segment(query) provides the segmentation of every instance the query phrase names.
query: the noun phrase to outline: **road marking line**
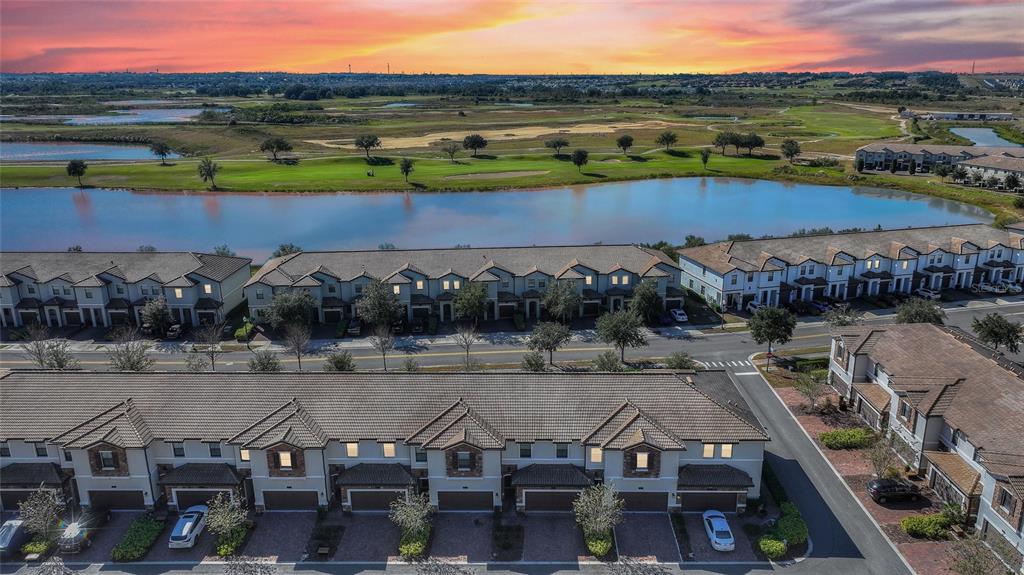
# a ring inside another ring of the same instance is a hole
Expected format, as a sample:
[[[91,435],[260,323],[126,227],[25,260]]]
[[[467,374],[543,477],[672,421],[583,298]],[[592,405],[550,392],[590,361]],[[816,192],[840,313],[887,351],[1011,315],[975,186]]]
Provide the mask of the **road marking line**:
[[[755,371],[751,372],[735,372],[734,375],[740,376],[755,375],[759,375],[759,372]]]

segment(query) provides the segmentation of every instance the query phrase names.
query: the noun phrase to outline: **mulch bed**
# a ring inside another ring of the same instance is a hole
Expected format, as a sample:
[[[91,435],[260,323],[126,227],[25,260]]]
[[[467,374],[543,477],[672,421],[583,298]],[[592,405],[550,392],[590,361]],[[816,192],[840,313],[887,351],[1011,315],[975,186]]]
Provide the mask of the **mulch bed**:
[[[686,530],[684,516],[680,513],[672,513],[670,516],[673,529],[680,552],[683,561],[693,561],[693,551],[690,539]]]

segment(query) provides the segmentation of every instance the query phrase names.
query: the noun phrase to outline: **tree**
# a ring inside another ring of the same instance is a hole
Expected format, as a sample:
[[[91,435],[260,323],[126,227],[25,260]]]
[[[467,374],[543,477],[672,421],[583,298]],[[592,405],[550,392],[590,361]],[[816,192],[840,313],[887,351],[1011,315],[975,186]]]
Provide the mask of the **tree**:
[[[803,373],[796,376],[793,386],[796,391],[805,397],[808,401],[812,410],[816,408],[819,399],[828,393],[824,376]]]
[[[248,367],[251,372],[279,372],[283,371],[283,367],[280,361],[277,357],[275,353],[269,350],[255,350],[248,363]]]
[[[700,247],[706,245],[706,240],[702,237],[690,234],[684,238],[684,248]]]
[[[634,348],[646,346],[647,342],[640,317],[631,310],[622,310],[614,312],[606,313],[597,318],[597,333],[599,340],[612,345],[620,350],[620,361],[624,361],[624,351],[627,347]]]
[[[88,167],[85,161],[81,160],[72,160],[67,163],[66,170],[68,176],[77,178],[79,188],[84,187],[82,179],[86,172]]]
[[[199,176],[204,183],[209,181],[212,191],[216,191],[217,187],[215,181],[216,176],[221,169],[221,166],[208,157],[204,157],[199,163],[197,169]]]
[[[702,164],[703,169],[707,170],[707,164],[711,156],[711,150],[708,148],[702,148],[700,151],[700,157]]]
[[[149,148],[152,154],[160,158],[162,166],[166,165],[166,158],[172,151],[169,145],[160,141],[155,141],[150,143]]]
[[[879,478],[884,478],[890,469],[896,467],[899,463],[895,452],[892,448],[891,439],[879,438],[870,445],[863,449],[864,457],[871,463],[875,476]]]
[[[203,355],[197,351],[193,349],[185,356],[185,360],[184,362],[186,371],[193,372],[202,372],[206,370],[208,363]]]
[[[593,367],[595,371],[602,372],[624,372],[626,368],[622,361],[619,358],[613,351],[607,350],[597,356],[593,362]]]
[[[629,149],[633,146],[634,142],[634,138],[629,135],[622,135],[616,139],[616,146],[623,151],[623,155],[628,154]]]
[[[57,554],[53,554],[36,568],[32,571],[33,575],[75,575],[76,571],[66,566],[61,557]]]
[[[556,281],[550,284],[543,296],[543,306],[551,316],[564,323],[568,322],[577,313],[582,302],[581,295],[577,293],[571,282]]]
[[[356,303],[357,315],[365,320],[372,326],[379,327],[383,326],[390,330],[391,324],[401,317],[402,307],[390,286],[379,280],[373,280],[364,286],[362,296]]]
[[[560,154],[560,149],[571,145],[567,138],[561,137],[557,137],[550,140],[546,140],[544,144],[546,148],[553,149],[556,157]]]
[[[742,136],[740,136],[741,143],[741,147],[748,149],[748,156],[752,154],[754,149],[761,148],[764,146],[764,139],[755,133],[752,132]]]
[[[730,132],[718,132],[715,137],[713,141],[713,146],[717,147],[721,149],[721,153],[724,157],[726,147],[732,144],[729,136]]]
[[[302,371],[301,359],[307,353],[311,338],[311,329],[308,324],[300,324],[296,323],[287,326],[284,337],[284,344],[287,351],[296,357],[299,371]]]
[[[796,323],[796,319],[789,311],[779,307],[767,307],[757,310],[748,323],[752,338],[757,343],[762,345],[767,344],[770,355],[774,344],[785,344],[791,339]],[[770,369],[771,359],[769,355],[766,369]]]
[[[140,339],[137,329],[128,327],[118,330],[115,336],[114,344],[108,352],[111,370],[120,371],[131,371],[138,372],[151,370],[155,363],[154,359],[147,356],[147,352],[151,345]]]
[[[931,301],[916,297],[913,297],[896,307],[896,323],[904,324],[915,323],[931,323],[937,325],[943,325],[946,314],[939,305]]]
[[[408,354],[403,361],[403,370],[410,373],[420,372],[420,367],[413,357]]]
[[[277,571],[277,567],[266,559],[247,556],[229,556],[224,565],[224,575],[275,575]]]
[[[208,364],[214,372],[216,369],[217,358],[225,352],[220,346],[220,342],[222,330],[222,325],[218,324],[209,324],[199,328],[195,333],[195,343],[193,346],[193,352],[200,354],[204,357],[204,364]]]
[[[80,363],[73,355],[69,342],[65,340],[51,339],[47,328],[39,324],[28,326],[26,335],[27,343],[24,348],[27,357],[41,369],[60,370],[74,370],[80,368]]]
[[[356,364],[354,359],[350,352],[346,350],[338,352],[332,352],[324,358],[323,370],[329,372],[352,372],[356,371]]]
[[[456,332],[452,337],[456,344],[465,351],[465,368],[469,371],[472,367],[472,363],[470,355],[472,346],[479,340],[479,336],[475,324],[469,323],[462,323],[457,326]]]
[[[219,537],[225,537],[244,527],[247,520],[247,510],[244,504],[244,497],[239,493],[230,494],[224,491],[219,491],[207,503],[206,525],[211,532]]]
[[[425,533],[430,527],[430,521],[433,510],[428,493],[413,494],[405,498],[398,498],[391,502],[389,517],[392,522],[401,529],[403,533]]]
[[[151,328],[153,333],[163,337],[172,323],[170,312],[165,298],[160,297],[156,299],[147,300],[143,308],[140,313],[141,318],[144,324],[148,324]]]
[[[572,152],[571,156],[571,160],[573,164],[577,167],[579,172],[581,172],[583,166],[587,164],[588,162],[589,153],[585,150],[581,149],[577,149]]]
[[[449,158],[451,163],[455,164],[455,156],[461,148],[458,143],[453,142],[443,145],[441,149]]]
[[[312,296],[306,291],[285,291],[274,295],[267,313],[270,324],[275,329],[285,329],[292,325],[308,326],[316,310],[316,303]]]
[[[546,363],[543,354],[538,351],[530,351],[523,354],[521,364],[521,368],[523,371],[534,372],[543,372],[546,368]]]
[[[229,257],[233,257],[237,255],[233,250],[231,250],[227,244],[221,244],[213,248],[213,252],[215,255]]]
[[[489,142],[479,134],[472,134],[465,137],[462,145],[464,149],[472,150],[474,158],[477,155],[478,150],[486,148]]]
[[[998,351],[1001,346],[1005,346],[1011,353],[1019,352],[1023,336],[1020,323],[1010,321],[1000,314],[993,312],[981,318],[973,318],[972,323],[972,328],[981,342],[991,346]]]
[[[952,171],[952,179],[956,182],[963,182],[967,178],[968,174],[967,170],[964,166],[957,165]]]
[[[382,142],[378,136],[371,134],[363,134],[361,135],[357,135],[354,140],[354,144],[356,147],[364,150],[367,159],[370,159],[370,150],[382,147]]]
[[[456,294],[453,301],[455,313],[458,317],[472,319],[475,325],[485,314],[487,306],[487,285],[481,282],[467,282]]]
[[[54,541],[60,533],[59,521],[65,510],[65,504],[58,492],[40,487],[33,491],[22,501],[18,504],[19,514],[19,519],[23,521],[25,529],[34,536],[48,541]]]
[[[863,321],[862,313],[854,309],[847,303],[843,303],[835,306],[824,313],[823,319],[830,328],[858,325]]]
[[[660,133],[656,140],[656,144],[663,146],[667,152],[672,146],[678,142],[678,136],[674,132],[670,131],[667,131]]]
[[[794,139],[786,139],[782,141],[780,148],[782,155],[792,164],[795,157],[797,157],[801,152],[801,148],[799,142]]]
[[[140,253],[153,253],[157,251],[157,249],[154,245],[144,244],[137,247],[136,251]]]
[[[863,158],[857,158],[855,166],[857,172],[859,173],[863,172],[864,168],[864,162]]]
[[[66,251],[69,253],[81,253],[83,252],[83,248],[80,244],[76,244],[68,247]]]
[[[400,171],[404,177],[407,184],[409,180],[409,176],[414,170],[414,160],[407,158],[402,158],[400,162]]]
[[[383,324],[376,327],[369,339],[372,348],[381,354],[384,371],[387,371],[387,366],[386,359],[388,354],[394,349],[395,343],[395,339],[389,324]]]
[[[289,152],[293,150],[293,146],[288,141],[281,137],[271,137],[262,142],[259,148],[261,152],[270,152],[272,155],[272,161],[278,161],[278,153]]]
[[[631,310],[641,318],[646,324],[651,325],[657,322],[663,311],[663,302],[657,292],[657,285],[652,282],[641,282],[635,287],[631,306]]]
[[[1013,173],[1009,173],[1004,177],[1003,182],[1004,188],[1008,191],[1013,191],[1021,186],[1021,180],[1017,175]]]
[[[529,349],[548,353],[548,361],[553,366],[553,353],[566,344],[571,340],[571,332],[568,326],[562,323],[554,322],[541,322],[535,325],[535,326],[528,342]]]
[[[951,170],[949,166],[945,164],[939,164],[934,167],[934,173],[942,179],[943,182],[951,173]]]
[[[673,370],[685,371],[692,370],[698,370],[701,366],[686,353],[681,351],[677,351],[669,355],[666,361],[666,368]]]
[[[953,571],[959,575],[992,575],[1007,571],[1004,566],[989,547],[976,536],[971,536],[959,539],[955,539],[947,552]],[[998,538],[992,538],[997,546],[1006,544],[998,542]]]
[[[273,252],[271,257],[276,258],[296,253],[299,253],[303,251],[301,247],[293,243],[281,243],[277,249]]]
[[[607,534],[622,521],[625,502],[613,486],[607,483],[587,487],[582,491],[573,503],[576,522],[579,524],[585,535],[594,536],[599,536]]]

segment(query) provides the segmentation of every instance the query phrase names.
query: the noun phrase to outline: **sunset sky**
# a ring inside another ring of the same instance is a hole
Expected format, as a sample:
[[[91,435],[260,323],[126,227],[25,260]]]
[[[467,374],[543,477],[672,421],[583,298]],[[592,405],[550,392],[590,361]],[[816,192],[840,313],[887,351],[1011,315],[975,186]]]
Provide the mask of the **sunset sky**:
[[[296,72],[383,71],[389,62],[394,73],[635,73],[931,69],[968,72],[974,60],[978,71],[1024,71],[1024,0],[677,0],[673,1],[589,0],[319,0],[172,0],[150,1],[128,0],[3,0],[0,4],[0,72],[183,71],[285,71]]]

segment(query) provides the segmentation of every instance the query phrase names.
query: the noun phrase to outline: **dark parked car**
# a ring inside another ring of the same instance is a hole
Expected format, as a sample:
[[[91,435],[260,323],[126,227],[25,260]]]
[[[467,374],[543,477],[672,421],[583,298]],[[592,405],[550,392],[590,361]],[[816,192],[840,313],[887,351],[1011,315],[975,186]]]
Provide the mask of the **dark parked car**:
[[[346,332],[349,335],[357,336],[361,335],[362,329],[362,323],[361,319],[357,318],[352,318],[349,323]]]
[[[77,553],[90,546],[96,531],[108,522],[110,518],[110,510],[92,510],[83,513],[79,518],[63,525],[63,530],[57,541],[58,547],[62,553]]]
[[[414,334],[421,334],[425,331],[426,327],[426,321],[422,318],[414,318],[410,325],[410,332]]]
[[[17,519],[13,519],[5,522],[0,528],[0,557],[7,558],[20,554],[20,550],[23,545],[29,541],[31,537],[27,529],[22,521]]]
[[[397,335],[397,334],[401,334],[405,331],[406,325],[406,321],[404,317],[400,319],[396,320],[392,323],[392,332]]]
[[[870,497],[878,503],[882,503],[907,500],[916,501],[920,498],[920,488],[911,482],[891,479],[876,479],[869,482],[867,487],[867,491]]]

